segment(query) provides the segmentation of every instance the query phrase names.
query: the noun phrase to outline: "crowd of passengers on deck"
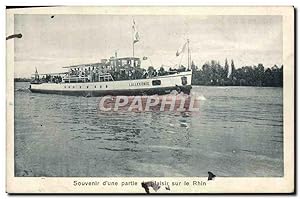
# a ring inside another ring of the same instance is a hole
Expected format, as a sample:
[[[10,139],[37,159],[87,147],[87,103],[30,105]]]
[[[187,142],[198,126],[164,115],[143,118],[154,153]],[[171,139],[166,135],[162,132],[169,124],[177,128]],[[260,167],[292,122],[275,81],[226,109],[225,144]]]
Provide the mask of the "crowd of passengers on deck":
[[[99,70],[98,67],[78,68],[73,68],[67,73],[59,75],[44,75],[38,80],[42,82],[53,83],[61,83],[64,79],[67,83],[69,78],[76,78],[82,82],[91,82],[108,81],[112,81],[138,79],[145,79],[154,77],[158,76],[162,76],[178,72],[186,71],[186,67],[182,66],[178,69],[169,68],[169,71],[165,71],[163,67],[157,70],[152,67],[149,67],[148,70],[141,68],[124,69],[112,70]],[[112,78],[103,79],[103,77],[108,74],[110,74]]]

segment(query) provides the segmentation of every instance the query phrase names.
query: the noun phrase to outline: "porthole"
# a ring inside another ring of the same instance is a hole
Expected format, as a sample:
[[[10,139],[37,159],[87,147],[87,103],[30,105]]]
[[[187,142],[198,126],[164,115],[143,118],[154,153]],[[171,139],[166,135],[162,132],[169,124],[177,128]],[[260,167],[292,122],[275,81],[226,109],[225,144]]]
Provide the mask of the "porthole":
[[[96,86],[95,87],[96,89]]]
[[[70,87],[71,86],[67,87],[70,88]]]
[[[161,80],[153,80],[152,83],[153,86],[161,85]]]
[[[66,88],[66,86],[63,87]]]
[[[106,84],[106,89],[108,87]]]
[[[87,87],[88,89],[88,86]]]
[[[100,87],[101,88],[102,88],[101,84]]]
[[[76,86],[73,86],[73,90],[75,87]]]
[[[80,87],[81,89],[81,86]]]

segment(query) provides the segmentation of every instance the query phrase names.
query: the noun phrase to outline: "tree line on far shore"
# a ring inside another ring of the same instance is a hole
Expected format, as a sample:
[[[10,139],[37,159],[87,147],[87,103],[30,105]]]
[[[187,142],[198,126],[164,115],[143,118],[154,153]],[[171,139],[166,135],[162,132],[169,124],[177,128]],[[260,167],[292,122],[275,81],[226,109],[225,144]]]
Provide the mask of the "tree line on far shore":
[[[233,59],[229,65],[227,58],[223,67],[219,62],[220,61],[212,60],[204,64],[201,68],[197,66],[192,61],[191,68],[193,70],[192,81],[192,85],[198,85],[221,86],[254,86],[277,87],[283,87],[283,65],[279,66],[275,65],[269,68],[265,68],[262,64],[251,66],[243,66],[236,69]],[[31,78],[14,78],[15,82],[29,82]],[[162,66],[158,71],[158,75],[166,75],[167,73]],[[154,69],[151,65],[148,69],[148,74],[153,74]],[[181,67],[185,70],[184,66]]]
[[[251,66],[243,66],[236,69],[232,59],[230,66],[227,59],[225,61],[225,65],[222,67],[218,61],[214,60],[207,62],[200,68],[192,62],[191,67],[193,71],[192,82],[193,85],[201,85],[224,86],[254,86],[277,87],[283,87],[283,65],[279,66],[275,65],[270,68],[265,68],[262,63],[257,65]]]

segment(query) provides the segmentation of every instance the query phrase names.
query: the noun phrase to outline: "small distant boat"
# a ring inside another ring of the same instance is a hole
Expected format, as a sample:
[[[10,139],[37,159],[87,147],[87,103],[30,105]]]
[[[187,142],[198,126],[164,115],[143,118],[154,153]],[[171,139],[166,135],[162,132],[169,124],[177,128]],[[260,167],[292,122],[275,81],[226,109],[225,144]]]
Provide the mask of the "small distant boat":
[[[31,92],[37,93],[56,94],[66,95],[87,96],[85,97],[112,95],[125,95],[129,96],[136,95],[157,95],[169,94],[174,90],[188,94],[192,88],[191,83],[192,75],[192,71],[189,69],[191,61],[189,45],[189,40],[185,43],[184,48],[177,52],[176,57],[183,53],[185,47],[188,46],[188,69],[182,66],[178,69],[170,69],[167,71],[162,68],[157,71],[151,66],[146,70],[141,67],[141,59],[134,56],[134,44],[139,41],[139,36],[136,30],[134,21],[133,28],[133,57],[128,57],[118,58],[117,53],[108,59],[102,59],[100,63],[84,64],[64,67],[69,71],[62,73],[40,74],[36,70],[32,77],[30,86],[29,88]],[[142,61],[147,60],[147,57],[143,57]]]

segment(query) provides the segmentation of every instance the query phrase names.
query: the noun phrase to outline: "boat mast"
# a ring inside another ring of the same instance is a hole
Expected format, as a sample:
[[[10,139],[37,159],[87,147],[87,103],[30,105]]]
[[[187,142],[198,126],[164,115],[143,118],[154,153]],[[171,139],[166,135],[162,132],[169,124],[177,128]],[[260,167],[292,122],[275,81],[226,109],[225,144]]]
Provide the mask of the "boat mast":
[[[190,67],[190,50],[189,43],[189,39],[187,39],[188,51],[188,71]]]
[[[135,43],[139,41],[139,36],[136,26],[134,19],[133,18],[133,23],[132,27],[133,31],[132,38],[133,52],[133,58],[134,56],[134,47]]]
[[[135,37],[135,30],[136,26],[135,28],[135,22],[133,18],[132,32],[132,41],[133,55],[134,58],[134,51]]]
[[[135,41],[134,36],[134,32],[135,32],[133,28],[133,31],[132,41],[133,51],[133,58],[134,56],[134,43],[135,45],[134,39]]]

